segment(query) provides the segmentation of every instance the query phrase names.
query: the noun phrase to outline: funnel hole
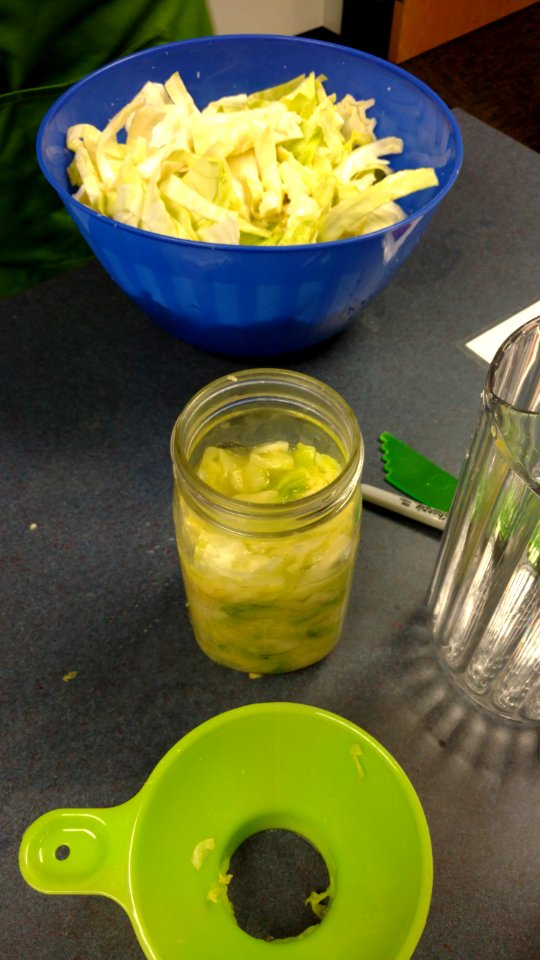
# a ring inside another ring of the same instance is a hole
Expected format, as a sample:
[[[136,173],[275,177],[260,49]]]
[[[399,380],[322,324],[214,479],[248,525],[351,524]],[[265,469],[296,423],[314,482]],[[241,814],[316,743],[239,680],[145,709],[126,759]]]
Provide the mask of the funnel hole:
[[[267,941],[299,936],[308,928],[320,924],[328,904],[328,895],[324,896],[330,884],[329,872],[321,854],[309,841],[295,832],[283,829],[268,829],[253,834],[237,848],[230,861],[229,872],[233,875],[228,890],[228,896],[234,910],[236,920],[241,929],[255,938]]]
[[[57,860],[62,861],[66,860],[70,855],[71,851],[69,846],[66,844],[61,844],[56,848],[55,852],[55,856]]]

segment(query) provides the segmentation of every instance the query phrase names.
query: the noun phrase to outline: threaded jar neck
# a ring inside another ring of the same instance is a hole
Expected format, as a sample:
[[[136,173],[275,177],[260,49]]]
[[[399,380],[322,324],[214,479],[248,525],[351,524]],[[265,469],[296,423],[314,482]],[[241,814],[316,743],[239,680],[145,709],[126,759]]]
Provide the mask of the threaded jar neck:
[[[355,415],[344,399],[330,387],[314,378],[298,372],[271,368],[256,368],[227,375],[209,384],[191,398],[176,421],[171,435],[171,453],[175,478],[183,497],[196,509],[224,527],[250,536],[256,535],[287,533],[292,529],[306,528],[327,518],[343,507],[358,487],[364,460],[363,440]],[[315,442],[338,459],[344,467],[338,477],[316,493],[285,503],[253,503],[227,496],[213,489],[198,477],[196,470],[197,461],[205,446],[219,442],[231,445],[238,443],[247,446],[284,439],[290,442]]]

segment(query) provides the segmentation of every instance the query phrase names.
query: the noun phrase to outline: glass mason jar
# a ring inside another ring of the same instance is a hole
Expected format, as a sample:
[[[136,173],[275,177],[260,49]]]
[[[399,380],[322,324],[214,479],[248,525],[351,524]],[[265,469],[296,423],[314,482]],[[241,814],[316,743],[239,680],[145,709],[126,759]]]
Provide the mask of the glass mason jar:
[[[173,510],[179,555],[192,626],[200,648],[212,659],[228,667],[250,673],[281,673],[303,668],[324,658],[338,642],[345,615],[359,537],[361,506],[360,482],[364,452],[362,436],[353,411],[339,394],[318,380],[298,372],[276,369],[250,369],[226,376],[203,388],[189,401],[173,427],[171,444],[174,478]],[[338,461],[342,472],[319,491],[284,503],[249,502],[216,491],[199,477],[196,470],[206,447],[251,449],[278,441],[308,445]]]

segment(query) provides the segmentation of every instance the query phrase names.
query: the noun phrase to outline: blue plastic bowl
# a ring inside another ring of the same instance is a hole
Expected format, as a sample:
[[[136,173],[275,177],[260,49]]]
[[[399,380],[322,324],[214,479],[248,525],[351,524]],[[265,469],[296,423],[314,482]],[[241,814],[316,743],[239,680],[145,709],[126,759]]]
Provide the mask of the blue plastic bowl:
[[[348,327],[366,304],[385,287],[421,237],[433,213],[458,176],[462,155],[461,137],[455,119],[441,99],[422,82],[395,65],[365,53],[339,45],[305,39],[266,35],[238,35],[200,38],[151,48],[105,66],[72,86],[53,104],[40,125],[36,153],[42,170],[105,270],[150,318],[180,338],[206,350],[233,356],[271,356],[316,344]],[[177,69],[200,107],[223,95],[262,89],[311,70],[327,76],[326,91],[376,101],[370,115],[377,119],[376,135],[397,135],[405,140],[404,154],[392,158],[393,169],[434,165],[440,186],[415,193],[400,203],[408,217],[398,225],[356,238],[319,244],[280,247],[230,246],[173,239],[114,222],[73,200],[66,172],[72,156],[65,146],[66,131],[73,123],[88,122],[101,128],[149,80],[164,81]]]

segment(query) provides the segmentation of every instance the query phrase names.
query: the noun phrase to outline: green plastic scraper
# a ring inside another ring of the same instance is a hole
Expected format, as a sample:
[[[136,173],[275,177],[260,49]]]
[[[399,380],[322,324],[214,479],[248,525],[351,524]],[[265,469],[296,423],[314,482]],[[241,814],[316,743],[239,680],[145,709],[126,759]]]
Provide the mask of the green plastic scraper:
[[[389,432],[383,432],[379,437],[386,479],[389,483],[409,496],[435,509],[448,512],[457,486],[457,479]]]

